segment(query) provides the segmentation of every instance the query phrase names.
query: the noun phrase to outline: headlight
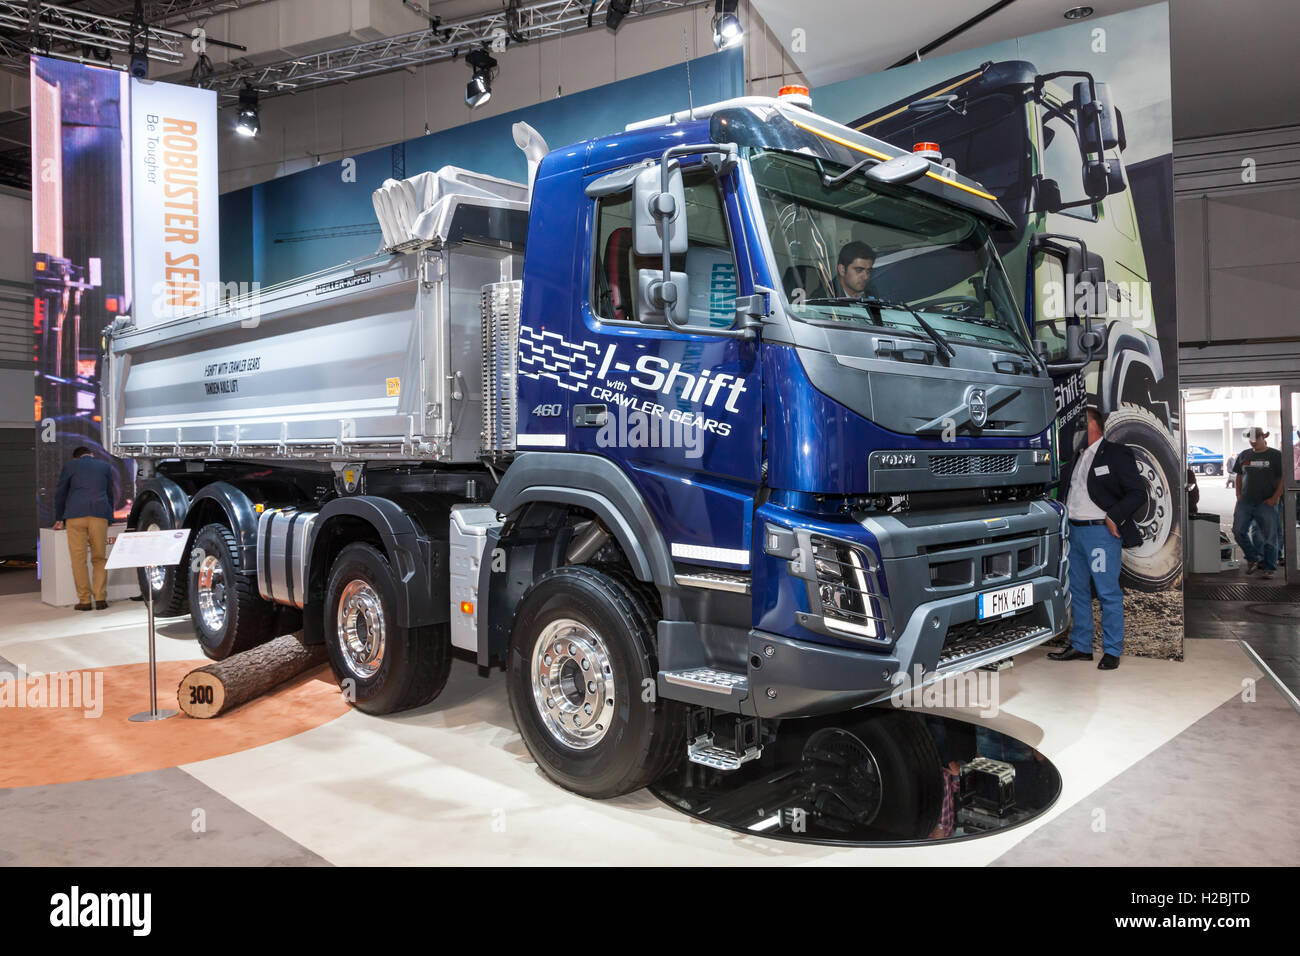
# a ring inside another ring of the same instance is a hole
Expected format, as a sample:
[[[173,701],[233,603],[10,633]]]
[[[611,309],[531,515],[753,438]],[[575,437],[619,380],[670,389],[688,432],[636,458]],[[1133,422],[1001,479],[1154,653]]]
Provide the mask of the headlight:
[[[821,614],[827,628],[849,635],[874,639],[885,639],[887,627],[881,609],[874,565],[860,549],[848,543],[818,535],[811,537],[813,565],[817,580],[816,587],[821,607]]]

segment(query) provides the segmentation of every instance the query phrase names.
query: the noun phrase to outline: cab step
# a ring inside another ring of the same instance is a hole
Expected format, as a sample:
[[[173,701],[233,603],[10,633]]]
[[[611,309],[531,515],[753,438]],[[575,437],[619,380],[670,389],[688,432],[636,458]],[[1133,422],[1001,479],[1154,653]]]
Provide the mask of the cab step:
[[[671,671],[661,671],[659,676],[666,683],[695,690],[700,690],[728,697],[745,697],[748,693],[748,675],[702,666],[693,668]]]
[[[690,762],[722,771],[735,771],[745,764],[762,756],[762,746],[755,745],[740,751],[715,745],[713,734],[705,734],[689,742],[687,755]]]

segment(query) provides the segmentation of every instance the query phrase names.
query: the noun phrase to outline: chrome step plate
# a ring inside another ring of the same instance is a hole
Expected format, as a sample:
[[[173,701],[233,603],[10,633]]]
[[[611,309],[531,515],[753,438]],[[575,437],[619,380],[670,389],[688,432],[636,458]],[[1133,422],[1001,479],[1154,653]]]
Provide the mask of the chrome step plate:
[[[738,695],[743,696],[748,693],[748,676],[707,667],[699,667],[685,670],[661,672],[661,677],[668,683],[716,693],[728,696]]]
[[[703,572],[675,573],[675,580],[678,585],[690,587],[723,591],[732,593],[747,594],[751,593],[750,575],[733,574],[725,572]]]
[[[697,738],[688,745],[688,761],[722,771],[732,771],[740,768],[743,764],[759,758],[762,753],[762,746],[749,748],[741,754],[714,745],[714,738],[710,733]]]

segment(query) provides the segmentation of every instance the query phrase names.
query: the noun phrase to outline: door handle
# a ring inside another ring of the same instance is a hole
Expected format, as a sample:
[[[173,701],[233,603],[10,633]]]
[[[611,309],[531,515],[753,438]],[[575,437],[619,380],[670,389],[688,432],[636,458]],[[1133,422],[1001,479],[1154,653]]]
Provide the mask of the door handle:
[[[605,425],[608,419],[608,412],[606,404],[582,404],[573,406],[573,419],[575,427],[601,427]]]

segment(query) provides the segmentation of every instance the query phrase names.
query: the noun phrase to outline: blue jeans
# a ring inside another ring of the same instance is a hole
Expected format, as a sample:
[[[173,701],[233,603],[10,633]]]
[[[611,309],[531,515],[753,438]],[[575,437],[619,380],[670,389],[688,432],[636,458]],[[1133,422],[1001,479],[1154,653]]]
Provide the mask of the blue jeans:
[[[1124,634],[1123,596],[1119,583],[1122,554],[1122,541],[1110,533],[1106,525],[1086,526],[1072,526],[1070,530],[1070,556],[1069,577],[1073,623],[1070,636],[1071,644],[1076,651],[1091,654],[1093,643],[1093,624],[1090,582],[1095,585],[1102,607],[1103,653],[1118,657],[1122,654]]]
[[[1277,508],[1264,502],[1249,502],[1243,498],[1237,502],[1234,513],[1233,526],[1234,537],[1248,563],[1261,562],[1263,569],[1272,571],[1277,569],[1278,548],[1277,543]],[[1255,526],[1259,541],[1258,549],[1251,525]]]

